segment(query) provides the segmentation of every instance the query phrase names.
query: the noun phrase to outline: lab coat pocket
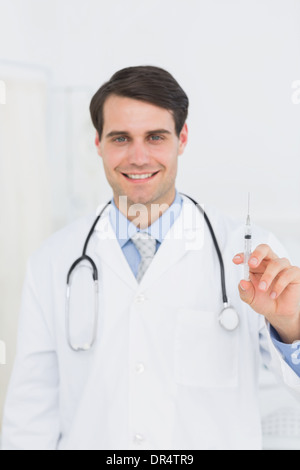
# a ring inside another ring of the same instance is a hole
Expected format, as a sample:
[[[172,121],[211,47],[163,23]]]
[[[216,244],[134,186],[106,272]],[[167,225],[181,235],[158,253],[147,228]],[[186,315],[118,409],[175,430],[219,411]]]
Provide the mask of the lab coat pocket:
[[[231,332],[225,331],[220,325],[218,321],[218,316],[215,312],[209,311],[183,309],[178,311],[178,315],[175,336],[175,381],[179,384],[189,386],[207,388],[214,388],[235,387],[238,385],[239,341],[239,335],[238,330]]]

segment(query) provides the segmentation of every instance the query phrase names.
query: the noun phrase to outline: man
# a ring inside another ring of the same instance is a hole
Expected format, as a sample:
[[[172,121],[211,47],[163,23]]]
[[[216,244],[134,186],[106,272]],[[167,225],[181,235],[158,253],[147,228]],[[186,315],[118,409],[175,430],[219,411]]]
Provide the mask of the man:
[[[69,321],[65,323],[65,286],[68,269],[78,257],[94,219],[87,216],[54,235],[33,255],[28,265],[21,312],[17,358],[7,398],[3,428],[4,448],[41,449],[260,449],[261,435],[257,384],[259,356],[281,377],[291,391],[300,397],[300,377],[298,341],[300,337],[300,269],[274,253],[283,251],[274,237],[255,227],[255,247],[250,260],[250,281],[241,281],[237,265],[243,265],[243,252],[232,258],[243,238],[243,227],[212,210],[207,211],[218,240],[224,261],[229,299],[239,314],[239,327],[233,331],[225,331],[218,322],[218,316],[223,307],[218,258],[209,230],[197,208],[175,189],[178,157],[183,153],[188,141],[187,115],[188,97],[169,73],[157,67],[131,67],[118,72],[98,90],[91,102],[91,114],[96,130],[95,144],[102,159],[107,179],[113,191],[113,201],[103,211],[84,251],[93,261],[99,277],[99,318],[95,342],[89,350],[94,324],[94,291],[88,287],[83,269],[72,276]],[[86,351],[76,351],[81,343]]]

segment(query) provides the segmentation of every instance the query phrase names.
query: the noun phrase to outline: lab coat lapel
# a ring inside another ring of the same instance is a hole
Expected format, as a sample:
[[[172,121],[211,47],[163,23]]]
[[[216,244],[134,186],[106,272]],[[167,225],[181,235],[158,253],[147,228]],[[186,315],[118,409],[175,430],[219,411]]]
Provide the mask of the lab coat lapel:
[[[100,263],[105,263],[126,283],[133,289],[136,290],[138,283],[125,257],[119,244],[114,230],[111,224],[109,216],[110,207],[105,212],[98,223],[95,229],[95,245],[94,249],[96,254],[100,259]]]
[[[100,258],[100,262],[106,263],[125,282],[135,291],[146,288],[162,276],[168,270],[173,266],[189,251],[202,249],[203,243],[203,218],[192,202],[184,200],[180,214],[168,232],[148,269],[139,285],[125,257],[119,244],[109,218],[109,209],[104,213],[95,229],[96,234],[95,238],[95,252]]]

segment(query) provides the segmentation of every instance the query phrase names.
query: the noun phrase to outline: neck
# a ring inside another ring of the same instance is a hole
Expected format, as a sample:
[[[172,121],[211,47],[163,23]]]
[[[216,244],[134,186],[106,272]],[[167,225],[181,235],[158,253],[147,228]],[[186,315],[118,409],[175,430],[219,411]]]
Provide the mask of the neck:
[[[114,197],[115,204],[122,214],[126,216],[128,220],[138,227],[140,229],[144,229],[150,226],[163,215],[163,213],[167,211],[174,201],[176,194],[175,188],[170,196],[155,200],[144,203],[130,201],[126,196],[119,196],[118,198]]]

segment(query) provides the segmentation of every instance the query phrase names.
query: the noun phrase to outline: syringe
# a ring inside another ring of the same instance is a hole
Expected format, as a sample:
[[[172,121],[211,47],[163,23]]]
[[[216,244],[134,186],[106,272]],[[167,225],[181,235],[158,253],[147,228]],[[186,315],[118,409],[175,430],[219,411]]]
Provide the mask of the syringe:
[[[250,193],[248,193],[248,213],[246,221],[245,231],[245,235],[244,237],[245,241],[244,258],[244,280],[250,281],[249,268],[249,267],[248,263],[251,255],[251,245],[252,233],[250,219]]]

